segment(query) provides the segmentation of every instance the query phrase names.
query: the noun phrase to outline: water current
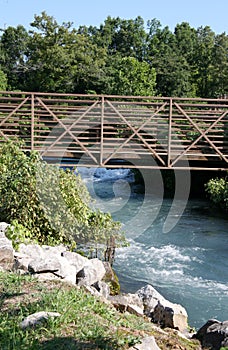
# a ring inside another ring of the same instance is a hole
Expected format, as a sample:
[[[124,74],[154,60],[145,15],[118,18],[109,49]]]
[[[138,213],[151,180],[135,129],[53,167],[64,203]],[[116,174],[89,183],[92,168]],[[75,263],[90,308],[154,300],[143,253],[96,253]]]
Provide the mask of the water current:
[[[221,321],[228,319],[228,219],[213,209],[208,201],[197,199],[189,199],[186,203],[179,201],[178,205],[185,207],[183,214],[178,217],[178,221],[174,228],[165,234],[163,228],[172,204],[172,199],[163,199],[152,196],[145,196],[136,189],[130,186],[134,179],[129,170],[115,170],[97,169],[95,173],[93,169],[82,169],[81,174],[91,194],[96,200],[95,206],[105,211],[111,212],[114,218],[122,223],[128,239],[130,243],[129,247],[117,248],[114,268],[119,278],[123,292],[134,292],[145,284],[151,284],[165,297],[172,302],[179,303],[185,307],[189,316],[189,324],[193,327],[200,328],[209,318],[215,318]]]

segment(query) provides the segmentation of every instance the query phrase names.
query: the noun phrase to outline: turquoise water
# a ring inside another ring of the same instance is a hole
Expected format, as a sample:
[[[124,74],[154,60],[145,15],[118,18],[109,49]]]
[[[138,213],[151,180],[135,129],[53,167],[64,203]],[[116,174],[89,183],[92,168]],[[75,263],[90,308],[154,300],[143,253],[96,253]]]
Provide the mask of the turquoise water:
[[[173,302],[182,304],[187,310],[189,317],[189,324],[193,327],[200,328],[209,318],[215,318],[221,321],[228,320],[228,220],[213,209],[207,201],[191,199],[186,203],[179,200],[176,206],[185,208],[182,215],[174,214],[178,222],[173,229],[165,234],[163,228],[172,204],[172,199],[163,199],[151,196],[146,197],[130,189],[129,183],[133,182],[130,175],[122,172],[112,174],[104,172],[93,177],[86,175],[85,180],[92,195],[96,200],[96,206],[105,211],[111,212],[114,218],[122,222],[130,243],[129,247],[117,249],[114,267],[119,277],[123,292],[134,292],[142,286],[148,283],[152,285],[165,297]]]

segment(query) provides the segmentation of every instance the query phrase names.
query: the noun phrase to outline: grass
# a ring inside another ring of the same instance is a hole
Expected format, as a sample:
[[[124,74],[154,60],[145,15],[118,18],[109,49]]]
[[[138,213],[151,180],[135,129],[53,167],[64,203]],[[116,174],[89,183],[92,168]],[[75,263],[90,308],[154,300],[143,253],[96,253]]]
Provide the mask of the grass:
[[[104,349],[108,350],[123,349],[127,349],[131,346],[139,342],[144,337],[148,335],[154,335],[158,345],[163,350],[175,349],[184,350],[192,350],[201,349],[197,341],[189,341],[178,337],[174,330],[159,331],[153,324],[146,319],[131,315],[126,313],[122,314],[118,312],[110,305],[88,294],[84,289],[56,281],[40,281],[28,275],[22,276],[12,273],[0,272],[0,350],[44,350],[53,349],[57,350],[88,349]],[[59,312],[61,316],[53,319],[49,319],[44,323],[34,328],[30,328],[23,331],[20,327],[20,322],[28,315],[40,311],[46,311]]]

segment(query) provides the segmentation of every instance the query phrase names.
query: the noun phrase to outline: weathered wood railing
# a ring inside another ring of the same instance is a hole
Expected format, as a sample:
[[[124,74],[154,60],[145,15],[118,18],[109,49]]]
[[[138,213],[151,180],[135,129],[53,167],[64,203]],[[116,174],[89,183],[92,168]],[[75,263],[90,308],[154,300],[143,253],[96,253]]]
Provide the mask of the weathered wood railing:
[[[195,99],[185,98],[88,95],[11,92],[0,92],[0,142],[7,140],[20,138],[24,140],[24,150],[38,150],[48,161],[67,163],[67,162],[76,163],[81,166],[163,168],[168,169],[185,169],[190,165],[192,169],[228,169],[228,99]]]

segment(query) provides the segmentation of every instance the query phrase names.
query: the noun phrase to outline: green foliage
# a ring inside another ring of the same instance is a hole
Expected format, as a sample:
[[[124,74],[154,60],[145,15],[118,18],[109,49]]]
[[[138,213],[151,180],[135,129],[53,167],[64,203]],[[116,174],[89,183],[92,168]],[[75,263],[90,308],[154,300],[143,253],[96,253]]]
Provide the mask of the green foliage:
[[[177,24],[173,33],[167,26],[163,28],[157,19],[149,20],[145,29],[144,20],[139,16],[134,19],[126,19],[107,17],[99,27],[89,26],[81,26],[74,28],[72,23],[66,22],[59,24],[54,18],[43,12],[39,15],[35,15],[31,24],[32,30],[28,31],[21,25],[4,29],[0,41],[0,68],[6,75],[8,83],[7,88],[13,90],[79,93],[86,93],[90,91],[105,94],[153,95],[193,97],[220,97],[228,95],[228,37],[227,33],[216,34],[209,26],[193,28],[186,22]]]
[[[210,181],[205,185],[206,192],[208,193],[211,200],[215,204],[223,209],[228,210],[228,179],[226,178],[215,178],[215,179],[208,180]]]
[[[147,96],[155,94],[156,74],[155,69],[150,67],[150,65],[146,62],[139,62],[136,58],[132,57],[124,57],[116,60],[116,65],[113,76],[113,83],[112,88],[110,92],[111,94],[134,95],[138,95]]]
[[[32,235],[32,233],[25,227],[16,220],[12,220],[10,227],[9,225],[6,232],[6,235],[12,242],[14,249],[17,250],[19,246],[20,243],[28,244],[31,243],[38,243]]]
[[[15,227],[7,233],[13,239],[16,246],[20,241],[34,240],[43,244],[53,245],[63,243],[74,249],[76,243],[89,243],[95,245],[99,243],[104,244],[110,236],[114,236],[118,242],[124,242],[124,236],[120,229],[120,223],[113,221],[110,214],[92,210],[90,207],[90,196],[79,175],[75,175],[75,171],[60,169],[41,160],[38,153],[32,152],[28,155],[23,152],[18,144],[5,143],[0,151],[0,219],[12,224]]]
[[[7,87],[7,77],[5,73],[0,69],[0,91],[5,91]]]

